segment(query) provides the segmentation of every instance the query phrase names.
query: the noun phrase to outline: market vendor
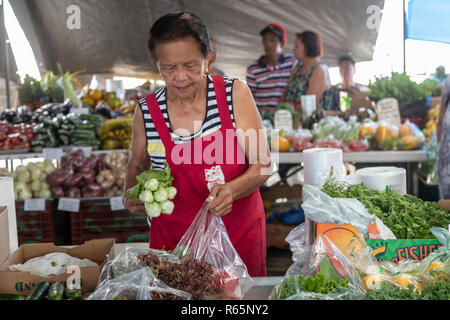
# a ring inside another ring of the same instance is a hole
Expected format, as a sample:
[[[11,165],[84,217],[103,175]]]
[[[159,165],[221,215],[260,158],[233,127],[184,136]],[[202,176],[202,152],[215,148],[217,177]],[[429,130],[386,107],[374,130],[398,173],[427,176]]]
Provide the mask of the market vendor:
[[[438,170],[439,190],[441,199],[450,199],[450,113],[449,109],[450,103],[450,75],[445,82],[443,89],[440,106],[437,128],[436,130],[438,145],[438,156],[437,160]]]
[[[162,169],[165,160],[169,164],[174,180],[171,184],[179,191],[174,199],[175,209],[171,215],[162,215],[151,219],[150,248],[169,250],[174,249],[190,225],[204,202],[210,197],[210,212],[222,218],[232,243],[245,264],[251,276],[266,276],[266,251],[265,216],[259,188],[271,174],[270,153],[265,135],[262,139],[251,139],[251,134],[243,136],[241,132],[264,133],[261,119],[249,89],[242,81],[225,76],[211,76],[208,72],[208,55],[211,49],[209,33],[201,20],[190,11],[164,15],[154,23],[149,32],[147,44],[151,56],[165,82],[165,86],[140,101],[133,118],[132,146],[125,186],[124,199],[125,207],[135,214],[145,214],[144,204],[140,200],[128,198],[129,189],[137,183],[136,175],[150,168]],[[212,158],[207,156],[213,148],[216,152]]]
[[[333,105],[333,91],[331,87],[329,74],[327,65],[323,63],[320,59],[322,55],[322,45],[320,37],[318,33],[314,31],[306,31],[296,34],[294,53],[297,59],[303,62],[292,71],[288,82],[281,99],[282,102],[288,102],[294,104],[297,108],[301,110],[301,95],[316,95],[316,109],[321,108],[324,110],[333,110],[338,108]]]
[[[264,111],[273,111],[280,102],[280,98],[282,94],[292,70],[298,63],[297,59],[291,54],[284,54],[282,51],[288,41],[286,29],[279,24],[271,23],[261,30],[262,42],[265,54],[247,67],[246,80],[247,84],[251,90],[257,106],[261,113],[264,114]]]
[[[362,91],[371,91],[367,87],[354,81],[354,75],[356,71],[355,62],[353,58],[349,56],[344,56],[339,58],[338,63],[339,71],[341,78],[341,82],[333,87],[339,91],[346,91],[350,93],[356,93]]]

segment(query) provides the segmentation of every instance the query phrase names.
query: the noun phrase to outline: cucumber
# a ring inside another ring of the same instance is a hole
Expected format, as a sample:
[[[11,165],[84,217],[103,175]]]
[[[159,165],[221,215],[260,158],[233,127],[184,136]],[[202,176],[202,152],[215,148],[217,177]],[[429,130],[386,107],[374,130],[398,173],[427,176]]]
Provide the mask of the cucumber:
[[[25,300],[40,300],[44,299],[47,293],[50,286],[50,283],[46,281],[41,281],[26,298]]]
[[[19,295],[15,294],[1,294],[0,292],[0,300],[24,300],[24,296]]]
[[[64,292],[64,284],[60,282],[55,282],[49,287],[48,294],[48,300],[63,300]]]

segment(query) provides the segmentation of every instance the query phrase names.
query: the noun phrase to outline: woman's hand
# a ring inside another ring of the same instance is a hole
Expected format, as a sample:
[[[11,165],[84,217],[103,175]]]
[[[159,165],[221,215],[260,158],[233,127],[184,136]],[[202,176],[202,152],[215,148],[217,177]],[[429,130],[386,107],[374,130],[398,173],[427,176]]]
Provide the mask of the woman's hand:
[[[209,197],[210,205],[209,210],[214,216],[220,217],[230,213],[232,209],[233,195],[232,191],[230,186],[226,184],[217,184],[212,187]]]
[[[123,199],[123,201],[125,208],[129,210],[131,214],[142,215],[146,215],[145,207],[143,202],[139,199],[130,199],[128,195],[129,191],[128,189],[124,194]]]

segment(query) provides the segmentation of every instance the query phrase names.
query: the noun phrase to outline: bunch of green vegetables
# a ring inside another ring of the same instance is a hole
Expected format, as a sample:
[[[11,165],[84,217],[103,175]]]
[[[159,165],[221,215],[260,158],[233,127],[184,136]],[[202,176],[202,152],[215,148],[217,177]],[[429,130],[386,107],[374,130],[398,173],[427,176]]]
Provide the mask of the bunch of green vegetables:
[[[325,281],[325,277],[322,273],[318,273],[314,276],[309,276],[305,278],[301,275],[295,276],[291,276],[284,278],[280,286],[279,290],[275,290],[270,297],[271,300],[283,300],[301,291],[306,292],[310,292],[322,294],[329,294],[338,287],[349,288],[348,280],[344,278],[338,283],[334,280]]]
[[[274,125],[274,120],[275,112],[279,110],[285,110],[289,111],[292,115],[292,119],[295,128],[295,124],[299,122],[301,116],[300,112],[296,111],[291,103],[281,103],[272,111],[264,111],[262,114],[262,118],[268,120]]]
[[[100,125],[103,120],[102,116],[94,114],[82,114],[75,118],[73,122],[74,122],[76,127],[71,136],[71,144],[75,146],[89,146],[94,149],[98,149],[100,147],[101,143],[97,136],[97,131]]]
[[[369,97],[372,99],[377,100],[385,98],[395,98],[399,101],[415,101],[424,99],[428,96],[431,96],[436,89],[437,85],[435,81],[428,79],[419,84],[411,80],[407,74],[403,73],[392,72],[390,77],[376,77],[374,82],[370,81],[368,86],[371,91]]]
[[[138,184],[129,190],[129,199],[135,199],[139,198],[145,205],[146,214],[150,217],[158,217],[161,213],[169,215],[173,212],[174,204],[171,200],[173,200],[177,193],[177,189],[171,185],[173,178],[171,175],[171,171],[166,161],[164,164],[164,170],[151,169],[143,172],[136,177]]]
[[[374,289],[370,290],[364,299],[367,300],[450,300],[450,282],[445,282],[439,281],[432,285],[428,285],[420,292],[414,288],[414,284],[410,284],[407,289],[400,288],[392,285],[386,282],[382,282],[380,289]]]
[[[378,217],[394,234],[399,239],[434,239],[435,237],[431,231],[431,227],[439,227],[446,228],[450,223],[450,215],[448,211],[438,206],[433,202],[424,201],[410,194],[401,195],[393,190],[389,190],[381,191],[368,189],[362,184],[353,185],[343,182],[338,182],[333,178],[329,178],[322,188],[323,192],[334,198],[354,198],[360,201],[365,207],[369,213]]]
[[[74,288],[70,288],[62,282],[55,282],[41,281],[35,286],[29,295],[25,297],[21,295],[13,294],[0,294],[0,300],[83,300],[83,294],[81,289]]]
[[[347,122],[340,117],[334,116],[332,117],[328,117],[321,119],[318,123],[314,123],[312,132],[314,140],[319,140],[330,139],[344,142],[348,142],[352,141],[359,140],[359,136],[360,128],[361,124],[357,121],[357,117],[351,117]]]

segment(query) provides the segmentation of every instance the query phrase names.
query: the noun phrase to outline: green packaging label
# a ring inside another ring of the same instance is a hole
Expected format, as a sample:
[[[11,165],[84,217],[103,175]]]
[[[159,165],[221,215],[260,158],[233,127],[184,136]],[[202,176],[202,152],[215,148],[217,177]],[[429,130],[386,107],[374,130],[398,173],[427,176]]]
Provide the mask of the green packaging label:
[[[428,255],[443,245],[436,239],[423,239],[400,240],[402,239],[394,240],[372,239],[366,239],[366,244],[370,246],[373,250],[373,254],[377,261],[392,261],[396,263],[402,260],[409,259],[418,260],[422,260],[428,256]]]

